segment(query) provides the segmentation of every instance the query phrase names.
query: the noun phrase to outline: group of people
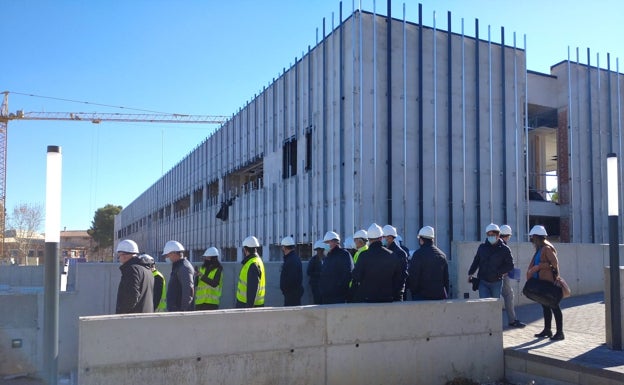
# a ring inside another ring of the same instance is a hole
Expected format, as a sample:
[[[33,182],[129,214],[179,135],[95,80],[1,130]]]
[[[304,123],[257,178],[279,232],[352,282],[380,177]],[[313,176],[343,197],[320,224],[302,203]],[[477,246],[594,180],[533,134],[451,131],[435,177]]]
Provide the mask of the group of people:
[[[449,283],[448,262],[445,254],[433,244],[436,232],[428,225],[420,229],[418,236],[420,247],[408,260],[409,250],[400,244],[400,238],[395,227],[388,225],[382,227],[373,222],[367,230],[360,229],[344,242],[345,248],[341,247],[340,235],[332,231],[327,232],[322,240],[317,241],[314,245],[315,254],[309,262],[307,270],[315,304],[329,304],[351,302],[384,302],[403,301],[408,299],[408,289],[413,300],[436,300],[448,298],[449,292]]]
[[[382,227],[374,223],[366,230],[359,230],[352,236],[354,248],[342,248],[340,235],[333,231],[328,231],[323,240],[316,241],[314,248],[316,255],[310,260],[307,271],[315,304],[330,304],[352,302],[389,302],[406,300],[408,288],[414,300],[432,300],[448,298],[449,292],[448,262],[444,253],[433,244],[435,236],[434,229],[429,226],[422,227],[418,235],[420,246],[408,264],[409,250],[400,245],[396,228],[390,225]],[[146,254],[140,254],[138,246],[133,240],[121,240],[115,251],[120,263],[121,277],[118,290],[116,312],[120,314],[171,311],[213,310],[219,308],[223,284],[223,267],[219,260],[219,249],[210,246],[204,253],[204,262],[197,270],[184,255],[185,250],[182,244],[172,240],[165,244],[162,255],[172,263],[171,275],[167,283],[161,272],[157,271],[154,258]],[[266,288],[266,275],[262,259],[259,254],[260,243],[256,237],[250,236],[243,241],[243,258],[236,289],[236,308],[264,307]],[[280,275],[280,288],[284,297],[284,306],[301,306],[304,291],[302,262],[296,251],[296,243],[290,235],[280,241],[283,254],[283,262]]]
[[[468,281],[474,284],[477,279],[480,298],[498,298],[503,296],[510,327],[521,327],[527,326],[516,318],[513,299],[514,295],[510,282],[509,274],[515,269],[511,251],[507,244],[512,236],[512,230],[510,226],[506,225],[499,226],[491,222],[485,229],[486,239],[478,248],[472,263],[468,271]],[[530,230],[529,235],[535,251],[526,273],[526,279],[535,278],[554,283],[557,277],[559,267],[556,250],[552,244],[546,239],[548,235],[545,228],[538,224]],[[549,338],[554,341],[564,340],[562,312],[558,304],[553,306],[547,306],[543,305],[544,329],[534,336],[540,338]],[[552,320],[554,314],[557,332],[552,333]],[[478,271],[477,276],[473,275]]]
[[[431,226],[422,227],[418,233],[419,247],[408,260],[409,250],[400,244],[400,237],[395,226],[372,223],[369,228],[356,231],[342,248],[340,234],[329,230],[322,240],[318,240],[313,246],[315,254],[308,263],[307,273],[315,304],[331,304],[353,302],[391,302],[408,300],[408,289],[412,300],[439,300],[449,298],[449,278],[448,263],[445,253],[434,245],[435,231]],[[219,261],[219,249],[210,246],[204,253],[204,261],[197,271],[184,255],[185,248],[178,241],[168,241],[163,248],[163,257],[168,258],[172,264],[171,275],[167,285],[162,274],[156,269],[153,257],[140,253],[136,241],[124,240],[118,243],[116,251],[122,273],[117,296],[116,313],[140,313],[158,311],[214,310],[219,308],[223,282],[223,267]],[[522,327],[527,326],[516,318],[509,275],[515,269],[512,254],[507,244],[512,235],[511,227],[507,225],[498,226],[492,223],[485,228],[486,240],[479,246],[468,272],[468,282],[478,281],[479,298],[498,298],[503,295],[510,327]],[[259,254],[260,244],[256,237],[250,236],[243,240],[243,258],[236,289],[236,308],[264,307],[266,288],[266,274],[262,259]],[[284,297],[284,306],[300,306],[304,291],[302,262],[296,251],[296,243],[290,235],[280,241],[283,254],[283,261],[280,277],[280,288]],[[553,282],[557,279],[558,263],[555,247],[547,239],[545,227],[537,225],[529,233],[535,252],[526,274],[528,279],[532,277]],[[535,337],[548,337],[554,340],[564,340],[562,312],[559,306],[549,307],[543,305],[544,330]],[[556,325],[555,335],[551,331],[553,314]]]

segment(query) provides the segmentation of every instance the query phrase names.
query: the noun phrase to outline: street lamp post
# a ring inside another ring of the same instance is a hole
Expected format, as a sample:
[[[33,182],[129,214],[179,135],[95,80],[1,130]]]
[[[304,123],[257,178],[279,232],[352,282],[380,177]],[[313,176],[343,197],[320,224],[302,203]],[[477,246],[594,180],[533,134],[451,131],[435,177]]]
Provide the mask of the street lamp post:
[[[60,279],[59,259],[61,196],[61,168],[62,162],[60,146],[48,146],[47,151],[46,184],[45,246],[44,293],[44,336],[43,347],[46,385],[56,385],[58,381],[59,325],[59,301]]]
[[[608,218],[609,232],[609,248],[610,266],[609,270],[610,276],[610,314],[611,328],[612,350],[622,350],[621,312],[620,279],[619,241],[618,224],[619,209],[618,174],[617,154],[610,152],[607,156]]]

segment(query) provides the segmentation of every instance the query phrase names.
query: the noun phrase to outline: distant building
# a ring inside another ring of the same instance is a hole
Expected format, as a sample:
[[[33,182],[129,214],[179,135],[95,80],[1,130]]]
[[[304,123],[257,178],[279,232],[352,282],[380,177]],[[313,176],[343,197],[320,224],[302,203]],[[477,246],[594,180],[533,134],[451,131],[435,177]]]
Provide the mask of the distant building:
[[[67,231],[61,231],[60,236],[60,241],[61,257],[65,259],[72,259],[81,258],[88,260],[89,255],[94,245],[92,237],[88,234],[86,230],[71,230]]]
[[[20,265],[38,265],[43,263],[45,244],[44,234],[34,233],[23,230],[10,229],[5,231],[4,245],[4,249],[7,253],[9,259],[9,263]]]
[[[182,241],[196,261],[209,244],[222,248],[226,260],[240,259],[241,241],[251,233],[259,238],[266,259],[281,259],[278,242],[288,234],[307,249],[328,230],[338,231],[344,238],[374,222],[395,225],[409,248],[417,247],[417,231],[423,225],[435,226],[438,246],[451,253],[453,241],[483,241],[485,226],[490,222],[511,224],[516,239],[525,240],[532,224],[544,224],[551,236],[564,242],[607,242],[606,155],[612,151],[622,155],[622,138],[624,78],[618,72],[592,67],[589,49],[585,65],[577,57],[552,65],[550,75],[526,69],[526,52],[501,30],[501,43],[495,43],[476,33],[475,37],[356,10],[243,108],[115,217],[115,242],[128,237],[138,242],[140,249],[158,255],[167,239]]]

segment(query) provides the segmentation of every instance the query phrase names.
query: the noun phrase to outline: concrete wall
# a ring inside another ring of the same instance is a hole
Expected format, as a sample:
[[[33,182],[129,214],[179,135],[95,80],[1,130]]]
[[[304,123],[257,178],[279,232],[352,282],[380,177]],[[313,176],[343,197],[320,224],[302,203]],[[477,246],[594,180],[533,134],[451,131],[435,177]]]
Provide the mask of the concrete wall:
[[[80,319],[78,381],[81,385],[135,383],[168,384],[176,383],[193,384],[343,384],[352,383],[419,384],[436,385],[461,376],[483,381],[503,378],[502,326],[500,320],[500,301],[492,300],[379,304],[310,306],[298,308],[278,308],[142,315],[86,317]]]

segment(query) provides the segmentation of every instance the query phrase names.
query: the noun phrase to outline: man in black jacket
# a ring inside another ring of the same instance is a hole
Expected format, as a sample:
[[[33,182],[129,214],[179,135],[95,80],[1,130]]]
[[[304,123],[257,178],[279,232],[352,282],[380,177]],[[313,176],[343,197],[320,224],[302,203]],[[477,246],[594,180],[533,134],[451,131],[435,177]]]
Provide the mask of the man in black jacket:
[[[172,262],[172,268],[168,286],[167,287],[166,304],[168,312],[181,311],[194,311],[194,279],[195,271],[193,266],[183,254],[185,250],[181,243],[172,240],[166,243],[163,250],[163,256]]]
[[[498,225],[491,223],[486,228],[487,239],[479,247],[468,272],[468,282],[471,282],[473,275],[478,269],[479,287],[479,298],[499,298],[501,294],[502,282],[502,276],[510,271],[514,268],[513,259],[509,247],[499,238],[500,232]]]
[[[131,240],[123,240],[117,245],[116,254],[120,263],[121,279],[119,284],[117,296],[116,311],[117,314],[135,313],[150,313],[154,311],[153,298],[153,289],[154,283],[153,276],[149,268],[138,256],[139,251],[136,243]]]
[[[418,236],[420,248],[413,253],[408,272],[408,286],[412,295],[412,300],[436,300],[447,299],[449,295],[449,281],[448,262],[445,254],[438,248],[433,243],[435,235],[434,229],[430,226],[425,226],[419,230]]]
[[[320,287],[322,304],[346,303],[349,289],[349,283],[351,280],[351,273],[353,269],[353,262],[350,254],[344,249],[340,247],[340,237],[336,232],[328,231],[324,237],[323,242],[328,244],[330,249],[323,261],[320,279]]]
[[[302,264],[300,259],[295,250],[295,243],[293,238],[289,236],[282,238],[281,243],[284,259],[280,275],[280,288],[284,296],[284,306],[301,306],[301,298],[304,291],[302,283],[303,276],[302,271]]]
[[[402,300],[402,293],[400,289],[402,285],[404,273],[401,260],[393,255],[392,251],[382,245],[382,239],[383,233],[381,227],[374,223],[367,230],[369,244],[368,249],[360,254],[358,261],[353,271],[353,279],[356,284],[356,289],[354,297],[354,302],[389,302]]]
[[[399,292],[399,297],[395,298],[395,301],[404,301],[404,295],[408,273],[408,255],[400,245],[395,241],[398,236],[397,229],[390,225],[385,225],[382,230],[383,234],[383,238],[382,245],[393,252],[394,257],[398,259],[402,269],[402,277],[401,281],[396,283],[399,286],[395,289]]]

